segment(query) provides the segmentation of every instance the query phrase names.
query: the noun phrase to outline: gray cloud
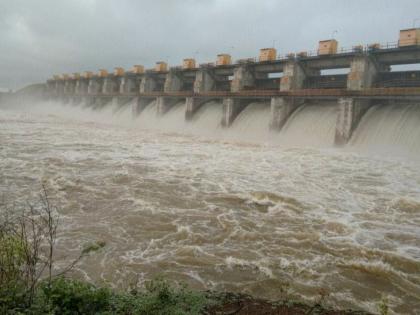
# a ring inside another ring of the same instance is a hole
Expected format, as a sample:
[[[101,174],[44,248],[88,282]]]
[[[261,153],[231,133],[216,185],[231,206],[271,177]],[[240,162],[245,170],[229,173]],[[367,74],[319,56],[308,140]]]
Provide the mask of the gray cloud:
[[[363,43],[397,41],[399,29],[410,27],[414,18],[420,17],[420,2],[416,0],[317,0],[161,0],[147,1],[125,0],[69,0],[65,1],[49,0],[0,0],[0,87],[18,88],[30,83],[43,81],[57,73],[67,73],[104,68],[111,70],[116,66],[130,68],[134,64],[142,64],[151,68],[156,60],[168,60],[171,65],[180,64],[184,57],[196,56],[199,62],[214,61],[216,53],[231,52],[234,58],[256,57],[259,48],[275,45],[280,53],[316,49],[318,40],[329,38],[335,29],[339,32],[335,35],[343,47]]]

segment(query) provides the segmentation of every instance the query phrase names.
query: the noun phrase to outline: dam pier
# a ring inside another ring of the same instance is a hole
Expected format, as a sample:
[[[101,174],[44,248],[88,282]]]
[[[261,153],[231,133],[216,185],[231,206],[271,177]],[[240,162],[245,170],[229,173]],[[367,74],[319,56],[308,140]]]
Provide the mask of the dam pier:
[[[338,42],[334,39],[320,41],[317,51],[293,53],[282,56],[278,55],[275,48],[262,48],[258,58],[241,59],[234,62],[229,54],[218,54],[216,62],[197,65],[193,58],[184,59],[181,66],[169,67],[165,61],[157,62],[155,68],[146,70],[140,65],[136,65],[130,72],[118,67],[111,73],[101,69],[98,73],[89,72],[55,76],[45,84],[45,98],[75,104],[83,102],[100,107],[109,102],[132,105],[132,114],[137,117],[151,102],[156,102],[157,115],[163,115],[179,102],[185,102],[185,120],[191,120],[199,109],[207,102],[217,100],[223,104],[222,126],[228,128],[239,114],[253,101],[270,102],[271,110],[270,129],[280,131],[294,111],[304,104],[316,103],[322,100],[333,102],[338,106],[336,124],[335,145],[346,145],[365,112],[372,106],[393,103],[419,102],[420,98],[420,71],[413,69],[412,65],[420,64],[420,29],[414,28],[400,31],[399,42],[383,45],[379,44],[359,45],[346,49],[338,47]],[[407,65],[403,71],[393,71],[393,66]]]

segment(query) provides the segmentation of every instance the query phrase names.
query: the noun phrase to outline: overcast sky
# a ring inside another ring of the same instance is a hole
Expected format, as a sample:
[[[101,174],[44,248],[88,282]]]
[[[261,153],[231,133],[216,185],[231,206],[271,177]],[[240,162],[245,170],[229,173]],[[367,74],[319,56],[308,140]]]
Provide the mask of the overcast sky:
[[[0,87],[17,88],[30,83],[41,82],[55,74],[79,72],[87,70],[96,71],[100,68],[113,69],[116,65],[129,69],[134,64],[142,64],[149,68],[158,60],[167,60],[170,65],[179,65],[185,57],[196,57],[199,63],[214,61],[217,54],[224,52],[231,53],[234,59],[257,56],[259,48],[275,45],[279,54],[307,50],[315,50],[319,40],[330,38],[336,29],[335,37],[342,47],[375,42],[393,42],[398,40],[399,29],[411,27],[414,19],[420,18],[420,0],[150,0],[0,0]]]

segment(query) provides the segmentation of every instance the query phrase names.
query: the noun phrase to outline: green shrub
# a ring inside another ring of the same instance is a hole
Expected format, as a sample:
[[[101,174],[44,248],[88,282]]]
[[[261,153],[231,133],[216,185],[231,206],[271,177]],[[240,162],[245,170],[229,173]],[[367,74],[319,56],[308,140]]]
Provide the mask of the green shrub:
[[[19,238],[0,232],[0,309],[1,313],[9,313],[25,307],[27,299],[27,289],[25,283],[25,275],[22,267],[25,262],[25,257],[24,246]]]
[[[35,307],[38,311],[42,310],[47,311],[52,314],[61,314],[65,315],[76,314],[97,314],[105,311],[109,309],[110,305],[109,305],[112,293],[109,289],[102,288],[98,288],[90,284],[76,280],[72,280],[61,277],[53,280],[49,283],[45,283],[41,285],[37,304]]]
[[[378,305],[378,309],[380,313],[380,315],[388,315],[389,312],[388,299],[387,297],[383,296],[381,300]]]
[[[109,315],[113,314],[130,315],[200,315],[209,302],[204,293],[190,291],[184,286],[170,285],[169,282],[161,278],[148,282],[144,291],[120,292],[114,292],[109,289],[95,287],[95,286],[84,282],[63,278],[55,278],[50,284],[46,282],[41,285],[39,291],[36,301],[30,311],[25,312],[31,314],[48,314],[57,315],[84,314],[88,315],[93,314]]]
[[[210,303],[203,292],[195,292],[188,289],[183,285],[172,285],[167,281],[162,278],[158,278],[147,283],[144,291],[133,291],[129,293],[119,294],[115,294],[112,298],[112,308],[108,314],[122,314],[145,315],[195,315],[202,314],[203,309]]]

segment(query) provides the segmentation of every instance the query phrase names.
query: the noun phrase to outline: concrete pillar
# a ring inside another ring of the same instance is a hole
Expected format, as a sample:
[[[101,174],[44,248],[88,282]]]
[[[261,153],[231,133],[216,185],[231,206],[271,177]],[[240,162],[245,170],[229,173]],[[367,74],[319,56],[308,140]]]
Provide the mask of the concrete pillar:
[[[135,77],[131,77],[125,76],[121,78],[121,82],[119,88],[119,92],[122,94],[134,92],[138,91],[137,86],[136,88],[137,82],[137,81]]]
[[[291,115],[297,108],[303,104],[303,100],[298,100],[281,97],[271,97],[271,114],[270,129],[275,130],[280,130],[285,124],[288,119]]]
[[[102,88],[102,93],[107,94],[111,94],[116,92],[118,88],[117,86],[117,82],[116,78],[112,77],[105,77],[104,80]]]
[[[56,95],[58,96],[63,94],[64,92],[64,81],[57,81],[55,87]]]
[[[75,90],[75,81],[73,80],[67,80],[66,82],[65,80],[64,89],[64,93],[67,94],[74,94]]]
[[[228,127],[232,124],[234,120],[239,114],[251,101],[252,100],[247,100],[231,98],[224,98],[223,101],[223,114],[222,121],[221,123],[223,127]]]
[[[183,80],[181,74],[176,72],[177,71],[170,70],[167,74],[165,79],[164,88],[164,92],[171,92],[180,91],[182,88],[183,84]]]
[[[335,142],[336,145],[345,145],[350,139],[354,130],[355,130],[365,112],[367,111],[370,106],[370,101],[364,99],[344,98],[340,98],[338,101],[339,110],[338,113],[336,125]]]
[[[88,87],[88,82],[84,79],[80,79],[76,81],[75,92],[78,95],[82,95],[87,93]]]
[[[234,74],[233,79],[231,83],[231,91],[233,92],[237,92],[242,90],[247,87],[251,87],[255,86],[255,77],[250,68],[244,65],[242,65],[234,69]]]
[[[89,81],[88,86],[88,94],[96,94],[100,93],[101,89],[101,85],[99,80],[95,78],[91,78]]]
[[[210,69],[199,69],[196,73],[193,89],[194,93],[202,93],[214,90],[215,86],[215,79],[214,75]],[[185,120],[191,120],[194,115],[198,110],[206,101],[206,100],[193,97],[186,97],[186,103]]]
[[[145,93],[152,92],[155,90],[156,86],[156,80],[151,76],[147,74],[141,79],[140,86],[140,93]]]
[[[231,92],[239,92],[247,87],[251,87],[255,86],[255,76],[253,72],[249,66],[241,65],[234,69],[234,74],[233,79],[231,83]],[[250,101],[232,98],[223,98],[223,115],[221,123],[223,127],[228,127],[232,124],[234,120],[238,115],[246,106]]]
[[[362,55],[360,56],[355,56],[351,63],[350,71],[347,78],[347,89],[352,90],[361,90],[367,88],[371,88],[376,78],[377,74],[379,70],[379,66],[371,58],[367,56]]]
[[[341,98],[338,101],[339,110],[337,118],[335,140],[335,145],[345,145],[350,140],[353,133],[360,121],[362,117],[371,105],[371,101],[367,99]],[[347,80],[347,90],[358,91],[372,87],[379,71],[385,71],[389,70],[389,67],[380,65],[368,56],[361,55],[354,57],[351,63],[351,68]]]
[[[196,73],[196,75],[194,83],[194,93],[200,93],[214,90],[215,86],[215,81],[214,76],[209,69],[199,69]]]
[[[295,61],[290,61],[286,63],[283,72],[283,76],[280,81],[280,91],[288,91],[292,90],[301,89],[304,87],[304,82],[306,77],[310,75],[319,75],[320,71],[315,69],[304,68],[299,62]]]
[[[303,89],[305,80],[308,75],[318,75],[320,70],[305,68],[298,61],[288,61],[285,66],[283,72],[283,76],[280,81],[280,91],[289,91]],[[305,99],[299,99],[280,97],[273,97],[271,100],[271,114],[270,129],[275,130],[280,130],[285,124],[288,119],[295,110],[304,103]]]

